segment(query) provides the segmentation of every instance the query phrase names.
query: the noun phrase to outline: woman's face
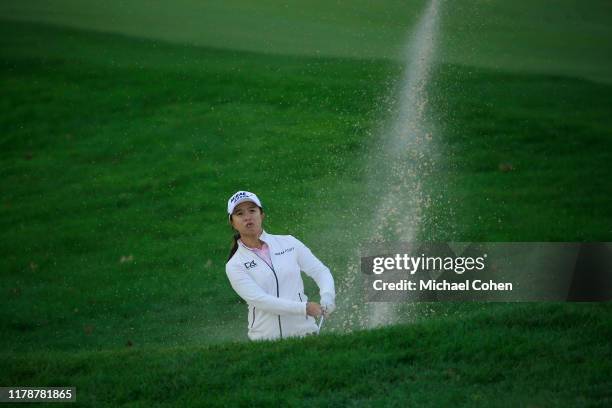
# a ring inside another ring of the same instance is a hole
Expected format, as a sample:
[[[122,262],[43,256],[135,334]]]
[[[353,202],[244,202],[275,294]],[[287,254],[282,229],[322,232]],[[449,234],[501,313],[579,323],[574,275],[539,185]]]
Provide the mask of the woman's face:
[[[246,235],[258,235],[262,229],[262,222],[265,217],[265,215],[255,203],[248,201],[236,206],[231,217],[231,225],[239,232],[241,236]]]

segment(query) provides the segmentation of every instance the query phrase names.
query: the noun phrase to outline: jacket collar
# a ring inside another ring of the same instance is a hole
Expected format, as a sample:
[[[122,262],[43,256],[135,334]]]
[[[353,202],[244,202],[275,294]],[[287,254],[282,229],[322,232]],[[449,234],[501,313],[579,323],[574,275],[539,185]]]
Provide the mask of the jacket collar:
[[[262,232],[258,238],[262,241],[267,244],[268,248],[272,249],[272,237],[271,235],[267,233],[262,228]],[[240,246],[245,248],[246,249],[250,249],[240,240],[239,242]]]
[[[271,238],[270,234],[266,233],[266,231],[262,229],[262,234],[260,234],[259,239],[266,243],[268,246],[269,248],[271,245]]]

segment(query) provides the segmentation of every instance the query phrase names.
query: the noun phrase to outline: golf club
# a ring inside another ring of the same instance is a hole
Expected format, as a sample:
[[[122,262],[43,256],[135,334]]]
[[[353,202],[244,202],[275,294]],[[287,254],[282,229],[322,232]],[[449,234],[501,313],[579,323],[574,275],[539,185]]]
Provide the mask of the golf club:
[[[326,312],[325,308],[322,308],[322,312],[318,325],[318,330],[319,332],[321,328],[323,323]]]

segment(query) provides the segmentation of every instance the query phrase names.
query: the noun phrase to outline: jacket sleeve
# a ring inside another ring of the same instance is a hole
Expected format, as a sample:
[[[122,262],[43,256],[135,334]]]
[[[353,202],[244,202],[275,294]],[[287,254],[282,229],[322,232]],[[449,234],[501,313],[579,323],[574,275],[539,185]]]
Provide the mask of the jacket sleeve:
[[[244,269],[239,266],[228,263],[226,266],[226,274],[232,287],[240,297],[257,308],[274,314],[283,315],[299,315],[306,316],[306,303],[289,300],[270,295],[261,288]]]
[[[325,293],[335,299],[335,289],[333,276],[328,268],[317,258],[314,255],[309,248],[304,245],[300,240],[292,236],[297,252],[297,260],[301,270],[315,280],[319,288],[319,293],[322,298]]]

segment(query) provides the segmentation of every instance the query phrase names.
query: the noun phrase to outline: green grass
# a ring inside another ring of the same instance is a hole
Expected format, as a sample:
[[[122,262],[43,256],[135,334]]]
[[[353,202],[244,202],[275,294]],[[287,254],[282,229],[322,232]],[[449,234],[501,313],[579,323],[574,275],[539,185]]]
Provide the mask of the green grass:
[[[0,18],[27,21],[35,21],[193,45],[284,55],[343,57],[362,59],[383,58],[402,60],[407,36],[428,2],[421,0],[406,1],[388,0],[376,1],[354,0],[349,3],[319,0],[309,2],[265,0],[254,3],[248,0],[180,0],[172,2],[135,0],[96,2],[84,8],[79,0],[10,0],[0,3]],[[546,74],[552,73],[612,82],[612,27],[609,23],[612,12],[612,4],[606,0],[579,2],[572,0],[524,0],[509,2],[505,0],[440,0],[442,40],[439,47],[439,58],[441,62],[483,67],[497,70]]]
[[[9,357],[6,362],[5,383],[20,384],[26,383],[49,386],[70,384],[77,387],[77,399],[81,404],[147,406],[151,405],[262,406],[272,404],[299,406],[422,406],[433,407],[457,405],[481,407],[548,406],[608,406],[612,400],[612,364],[609,358],[611,351],[612,321],[601,317],[610,313],[610,304],[572,305],[518,305],[510,311],[500,305],[490,305],[466,319],[442,318],[409,326],[393,326],[378,330],[345,335],[323,335],[318,338],[292,339],[270,343],[229,343],[204,347],[191,346],[142,348],[97,352],[40,352]]]
[[[58,348],[113,347],[124,344],[128,335],[140,344],[181,342],[190,338],[202,342],[244,335],[242,321],[234,318],[242,314],[244,306],[230,289],[223,269],[232,231],[225,222],[225,201],[235,190],[249,186],[264,198],[270,231],[289,232],[304,237],[314,233],[311,226],[320,217],[318,208],[304,206],[314,196],[331,203],[324,215],[331,213],[339,203],[330,199],[339,189],[358,190],[359,158],[375,108],[371,101],[383,92],[369,77],[384,78],[389,68],[371,62],[356,68],[350,61],[285,58],[158,44],[112,36],[39,26],[6,23],[2,71],[9,85],[2,100],[10,114],[3,116],[3,202],[2,215],[4,290],[12,294],[4,322],[13,334],[6,348],[35,349],[51,328],[61,328],[63,334],[46,340]],[[27,44],[10,42],[8,33],[16,33]],[[37,46],[36,41],[53,36],[49,47]],[[96,335],[87,335],[82,327],[95,324]],[[120,263],[121,257],[132,254],[133,262]],[[163,66],[171,56],[177,63],[173,66]],[[318,242],[312,249],[322,249],[326,243]],[[337,184],[338,176],[350,183]],[[106,50],[102,61],[99,50]]]
[[[300,236],[330,267],[340,283],[354,254],[353,247],[368,237],[361,221],[370,219],[377,203],[365,180],[369,148],[379,142],[377,130],[387,117],[388,96],[403,67],[392,60],[270,54],[175,44],[147,39],[7,20],[0,25],[0,75],[3,84],[0,121],[0,241],[0,306],[0,368],[4,385],[77,385],[79,402],[146,405],[159,401],[187,403],[206,399],[213,405],[287,401],[307,405],[413,405],[524,406],[606,406],[609,402],[611,312],[607,304],[578,305],[436,304],[419,306],[415,324],[341,336],[341,321],[326,322],[327,337],[264,344],[245,344],[246,306],[230,288],[223,269],[231,237],[224,210],[227,196],[246,186],[262,197],[268,214],[266,230]],[[444,159],[426,181],[435,203],[426,216],[423,235],[431,240],[534,241],[612,240],[612,192],[608,170],[612,152],[611,85],[585,80],[581,70],[559,65],[572,78],[540,65],[540,73],[445,63],[438,66],[431,85],[432,114],[439,128],[436,142]],[[316,298],[313,282],[307,281],[307,292]],[[510,163],[512,171],[499,171],[502,163]]]
[[[469,70],[445,67],[438,75],[441,88],[433,103],[437,118],[445,137],[441,147],[444,157],[437,172],[432,176],[432,196],[437,197],[442,205],[435,205],[429,218],[429,233],[437,239],[451,241],[608,241],[612,235],[612,188],[609,182],[610,172],[608,164],[612,158],[609,148],[612,122],[609,115],[612,104],[612,88],[598,83],[549,75],[525,75],[493,73],[475,69]]]

